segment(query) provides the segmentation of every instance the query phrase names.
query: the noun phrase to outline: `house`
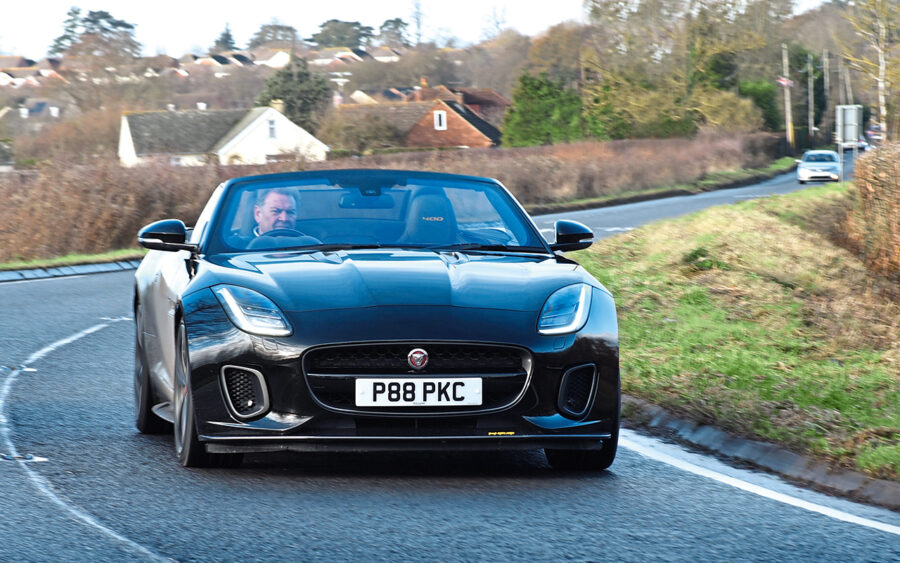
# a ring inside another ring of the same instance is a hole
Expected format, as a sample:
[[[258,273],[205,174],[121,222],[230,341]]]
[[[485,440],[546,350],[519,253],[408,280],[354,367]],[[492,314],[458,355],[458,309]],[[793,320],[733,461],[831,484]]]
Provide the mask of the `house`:
[[[450,100],[434,100],[426,102],[416,102],[342,105],[338,108],[339,116],[348,123],[355,123],[371,117],[377,117],[394,126],[403,137],[405,146],[410,147],[489,147],[499,145],[501,138],[500,132],[477,114],[469,110],[461,103]]]
[[[455,88],[452,90],[462,98],[459,101],[469,109],[475,111],[491,124],[499,128],[502,124],[505,115],[507,110],[512,104],[512,102],[492,88]]]
[[[271,68],[280,69],[286,67],[290,61],[290,49],[259,48],[250,52],[250,56],[256,65],[266,66]]]
[[[35,61],[22,56],[14,55],[0,55],[0,69],[13,69],[17,68],[30,67],[35,65]]]
[[[402,56],[398,50],[384,45],[375,48],[369,52],[370,56],[375,60],[379,62],[389,63],[390,62],[398,62]]]
[[[222,164],[262,164],[272,161],[297,158],[313,161],[325,160],[329,148],[315,137],[291,121],[279,111],[270,107],[259,107],[248,110],[206,110],[127,112],[122,115],[118,155],[123,166],[130,166],[150,162],[164,162],[174,165],[202,165],[213,159]]]
[[[326,67],[334,65],[334,63],[343,64],[350,64],[362,61],[367,58],[371,58],[369,54],[360,49],[353,49],[346,47],[329,47],[310,52],[307,57],[310,65]]]

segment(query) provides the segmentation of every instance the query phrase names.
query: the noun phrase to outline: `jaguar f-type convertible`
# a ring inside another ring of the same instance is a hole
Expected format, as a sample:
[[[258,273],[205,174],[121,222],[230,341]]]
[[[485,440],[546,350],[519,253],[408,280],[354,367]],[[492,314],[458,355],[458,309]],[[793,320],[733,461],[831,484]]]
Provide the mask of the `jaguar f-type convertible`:
[[[564,252],[589,247],[593,234],[577,222],[557,221],[554,242],[548,243],[520,205],[498,181],[479,177],[395,170],[326,170],[234,178],[216,187],[192,230],[176,218],[155,222],[138,232],[139,243],[150,250],[135,273],[135,422],[141,433],[159,433],[174,427],[174,447],[181,464],[189,467],[239,464],[244,453],[283,451],[470,450],[543,449],[553,468],[604,469],[614,461],[618,439],[620,402],[617,319],[612,295]]]

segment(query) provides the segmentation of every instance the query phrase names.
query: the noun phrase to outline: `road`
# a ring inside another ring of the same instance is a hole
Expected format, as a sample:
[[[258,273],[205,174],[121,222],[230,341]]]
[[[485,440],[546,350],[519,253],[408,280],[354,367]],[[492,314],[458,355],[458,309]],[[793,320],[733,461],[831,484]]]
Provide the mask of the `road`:
[[[0,453],[34,457],[31,461],[0,461],[0,561],[242,560],[615,560],[619,561],[742,560],[900,561],[900,514],[825,496],[786,484],[773,477],[733,467],[627,430],[616,463],[608,472],[562,473],[551,470],[539,452],[494,453],[310,454],[254,455],[238,469],[186,470],[175,462],[171,437],[140,436],[132,426],[132,370],[131,272],[0,284]],[[581,220],[623,228],[664,208],[691,211],[702,201],[758,195],[770,189],[789,189],[791,181],[782,179],[763,186],[669,201],[574,213]],[[597,216],[606,212],[623,220],[617,224]]]
[[[553,239],[553,226],[555,221],[563,218],[582,222],[593,230],[597,238],[603,238],[634,229],[639,226],[657,220],[685,215],[712,206],[734,203],[749,199],[785,194],[805,188],[796,181],[794,172],[780,175],[767,181],[747,187],[707,192],[695,195],[653,200],[627,205],[544,215],[534,217],[537,226],[548,239]],[[845,154],[845,170],[848,179],[852,177],[854,166],[851,152]]]

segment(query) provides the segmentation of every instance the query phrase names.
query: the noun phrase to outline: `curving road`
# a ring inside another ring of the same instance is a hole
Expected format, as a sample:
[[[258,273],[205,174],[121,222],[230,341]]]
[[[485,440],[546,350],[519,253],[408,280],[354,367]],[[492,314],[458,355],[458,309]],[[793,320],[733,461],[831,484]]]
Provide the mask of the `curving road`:
[[[540,453],[281,454],[249,456],[239,469],[185,470],[175,462],[170,437],[145,437],[133,430],[131,407],[132,324],[130,320],[131,272],[0,284],[0,454],[34,457],[30,461],[0,460],[0,561],[243,560],[665,560],[749,560],[900,561],[900,514],[800,490],[769,476],[738,469],[638,434],[625,431],[619,456],[609,472],[561,473],[552,471]],[[625,228],[650,209],[691,209],[715,194],[704,194],[680,201],[646,202],[609,211]],[[748,196],[797,186],[789,176],[757,187],[718,193],[720,197]],[[598,210],[569,214],[587,222],[605,222]]]

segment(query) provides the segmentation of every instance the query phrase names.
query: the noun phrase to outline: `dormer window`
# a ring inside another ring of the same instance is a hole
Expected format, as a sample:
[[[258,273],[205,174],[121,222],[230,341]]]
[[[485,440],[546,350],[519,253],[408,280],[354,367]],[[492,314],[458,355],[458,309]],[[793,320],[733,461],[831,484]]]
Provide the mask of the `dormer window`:
[[[272,139],[276,138],[276,125],[275,120],[268,120],[269,136],[269,138],[273,138]]]
[[[434,120],[434,129],[440,131],[447,130],[447,124],[446,111],[439,110],[433,112]]]

